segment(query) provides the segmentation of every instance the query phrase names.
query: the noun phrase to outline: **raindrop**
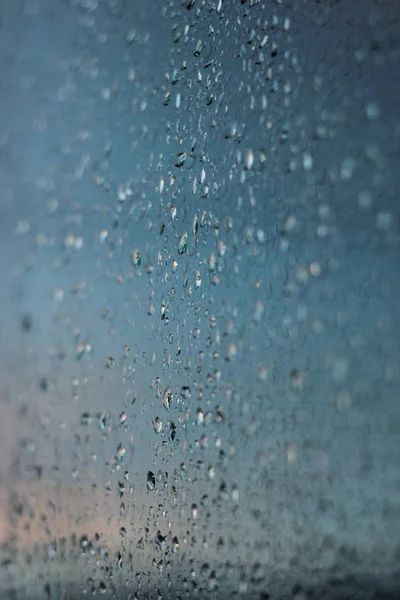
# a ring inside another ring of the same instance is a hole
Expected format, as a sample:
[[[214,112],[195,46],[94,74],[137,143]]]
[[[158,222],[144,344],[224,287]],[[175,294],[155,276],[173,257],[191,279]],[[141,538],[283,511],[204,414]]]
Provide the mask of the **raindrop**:
[[[181,396],[185,399],[186,399],[190,398],[191,394],[191,388],[188,386],[182,386],[181,391]]]
[[[152,471],[148,471],[147,478],[147,488],[150,492],[151,491],[155,489],[156,482],[156,478],[155,475]]]
[[[141,258],[140,251],[137,249],[136,249],[132,252],[131,259],[132,265],[136,267],[139,267],[141,263]]]
[[[261,321],[264,311],[264,305],[262,302],[258,301],[256,304],[253,315],[253,320],[257,323],[259,323]]]
[[[188,236],[187,232],[183,232],[180,236],[178,244],[178,253],[181,254],[185,253],[187,248],[187,244]]]
[[[161,433],[163,428],[163,424],[162,420],[158,417],[156,417],[154,421],[154,427],[155,431],[157,434]]]
[[[197,215],[194,215],[193,220],[192,226],[192,230],[193,236],[196,236],[198,231],[198,219]]]
[[[86,413],[82,413],[80,421],[82,426],[88,426],[90,425],[92,421],[91,417],[89,413],[85,412]]]
[[[195,271],[194,280],[196,290],[197,289],[201,287],[201,283],[202,283],[200,271],[196,270],[198,271]]]
[[[123,444],[121,442],[118,446],[116,453],[116,459],[121,462],[126,452],[126,450]]]
[[[194,53],[195,58],[196,57],[200,56],[203,46],[203,44],[201,40],[198,40]]]
[[[239,490],[237,485],[233,485],[232,488],[232,499],[235,503],[239,502]]]
[[[172,421],[170,425],[169,436],[169,441],[172,442],[175,440],[176,436],[176,427],[174,423]]]
[[[108,358],[107,356],[106,365],[105,363],[106,368],[110,368],[114,367],[115,363],[114,357],[110,356]]]
[[[170,387],[167,387],[164,392],[163,399],[163,405],[165,409],[169,411],[170,409],[171,404],[172,400],[172,392]]]
[[[175,164],[175,166],[179,168],[183,166],[186,160],[187,156],[186,152],[182,152],[177,155],[177,160]]]
[[[248,150],[245,155],[245,159],[244,163],[246,170],[251,170],[254,164],[254,154],[252,150]]]
[[[203,412],[199,407],[196,412],[196,424],[199,425],[203,424],[204,420],[204,414]]]
[[[172,540],[172,552],[175,553],[179,550],[179,542],[177,537],[175,536]]]
[[[155,539],[156,543],[156,544],[161,551],[165,551],[166,549],[166,536],[164,536],[159,532],[158,532]]]

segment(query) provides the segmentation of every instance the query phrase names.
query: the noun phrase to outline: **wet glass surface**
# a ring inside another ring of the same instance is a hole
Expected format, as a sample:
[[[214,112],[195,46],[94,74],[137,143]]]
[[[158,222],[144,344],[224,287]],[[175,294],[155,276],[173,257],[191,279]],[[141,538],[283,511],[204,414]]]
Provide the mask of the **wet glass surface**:
[[[294,600],[400,598],[400,212],[399,208],[400,86],[400,7],[395,1],[229,0],[2,0],[0,7],[0,310],[0,597],[8,600],[93,598],[142,599],[223,599]]]

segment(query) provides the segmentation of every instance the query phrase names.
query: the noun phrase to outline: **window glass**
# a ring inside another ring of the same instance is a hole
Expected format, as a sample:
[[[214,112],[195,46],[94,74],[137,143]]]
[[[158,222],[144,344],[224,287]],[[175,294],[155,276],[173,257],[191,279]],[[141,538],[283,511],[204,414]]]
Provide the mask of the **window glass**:
[[[323,599],[399,597],[400,515],[400,370],[399,101],[400,32],[398,4],[389,1],[227,0],[2,0],[0,7],[0,310],[0,598],[15,600],[48,600],[90,597],[127,599]]]

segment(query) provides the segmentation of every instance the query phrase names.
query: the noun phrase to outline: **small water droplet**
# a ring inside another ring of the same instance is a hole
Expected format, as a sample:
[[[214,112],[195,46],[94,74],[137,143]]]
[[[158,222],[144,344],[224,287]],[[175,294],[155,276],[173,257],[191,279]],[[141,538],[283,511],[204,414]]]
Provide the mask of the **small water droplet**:
[[[141,258],[140,251],[137,249],[136,249],[132,252],[131,259],[132,265],[136,267],[139,267],[141,263]]]
[[[186,152],[182,152],[177,155],[177,160],[175,164],[175,166],[179,168],[183,166],[186,160],[187,156]]]
[[[105,368],[110,368],[114,367],[115,363],[114,357],[110,356],[108,357],[107,357],[105,366],[107,367]]]
[[[176,436],[176,427],[174,423],[172,421],[170,425],[169,437],[169,441],[172,442],[175,440]]]
[[[80,421],[82,426],[88,426],[91,424],[92,420],[90,414],[87,412],[83,413],[82,413]]]
[[[190,398],[191,394],[191,388],[188,386],[182,386],[181,391],[181,396],[185,399],[186,399]]]
[[[203,409],[198,408],[196,412],[196,424],[199,425],[203,424],[204,420],[204,414],[202,410]]]
[[[172,540],[172,552],[174,553],[178,552],[179,548],[179,542],[177,537],[175,536]]]
[[[192,226],[192,230],[193,236],[196,236],[198,231],[198,219],[197,215],[194,215],[193,220]]]
[[[162,420],[158,417],[156,417],[154,421],[154,427],[155,431],[157,434],[161,433],[163,428],[163,424]]]
[[[155,489],[156,482],[156,478],[155,475],[152,471],[148,471],[147,478],[147,488],[150,492],[151,491]]]
[[[201,283],[202,283],[200,271],[196,270],[198,271],[195,271],[194,280],[196,290],[197,289],[201,287]]]
[[[203,46],[203,44],[201,40],[198,40],[195,50],[194,55],[196,57],[200,56]]]
[[[165,551],[166,547],[166,536],[164,536],[159,532],[158,532],[155,540],[157,545],[161,551]]]
[[[118,461],[122,461],[124,454],[125,456],[126,450],[123,444],[121,442],[118,446],[116,453],[116,458]]]
[[[245,155],[245,162],[244,162],[246,171],[247,170],[251,170],[254,164],[254,154],[252,150],[248,150]]]
[[[183,232],[180,236],[178,244],[178,253],[181,254],[185,253],[187,248],[187,244],[188,236],[187,232]]]
[[[163,405],[169,412],[171,404],[172,400],[172,392],[170,387],[167,387],[164,392],[163,399]]]

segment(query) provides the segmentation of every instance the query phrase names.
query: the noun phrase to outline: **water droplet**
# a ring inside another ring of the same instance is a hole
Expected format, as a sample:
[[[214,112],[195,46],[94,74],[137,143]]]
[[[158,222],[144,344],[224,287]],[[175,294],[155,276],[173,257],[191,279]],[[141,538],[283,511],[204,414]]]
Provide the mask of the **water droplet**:
[[[160,312],[161,320],[163,320],[165,319],[166,311],[166,306],[164,301],[162,299]]]
[[[155,539],[156,543],[156,544],[161,551],[165,551],[166,549],[166,536],[164,536],[159,532],[158,532]]]
[[[171,404],[172,400],[172,392],[170,387],[167,387],[164,392],[163,399],[163,405],[169,412]]]
[[[375,120],[379,118],[380,114],[380,110],[378,104],[374,102],[369,102],[366,107],[366,112],[367,118],[371,120]]]
[[[199,425],[203,424],[204,420],[204,414],[202,410],[203,409],[198,408],[196,412],[196,424]]]
[[[267,381],[268,377],[268,369],[267,365],[263,364],[260,364],[258,367],[258,376],[259,380],[264,382]]]
[[[304,170],[308,171],[312,169],[313,163],[313,159],[312,155],[308,152],[305,152],[303,155],[303,166]]]
[[[114,367],[115,363],[114,357],[110,356],[108,357],[107,357],[105,366],[107,367],[105,368],[110,368]]]
[[[194,279],[195,281],[195,287],[197,290],[200,286],[201,288],[201,283],[202,283],[200,271],[196,270],[198,271],[195,271]]]
[[[183,232],[180,236],[178,244],[178,253],[181,254],[185,253],[187,248],[187,244],[188,236],[187,232]]]
[[[78,343],[76,347],[76,353],[75,355],[77,360],[80,360],[83,356],[85,352],[85,345],[81,343]]]
[[[192,230],[193,236],[196,236],[198,231],[198,219],[197,215],[194,215],[193,220],[192,226]]]
[[[245,162],[244,162],[246,170],[251,170],[254,164],[254,154],[252,150],[248,150],[245,155]]]
[[[90,425],[92,421],[91,417],[89,413],[85,412],[86,413],[82,413],[80,421],[82,426],[88,426]]]
[[[177,155],[177,160],[175,164],[175,166],[179,168],[183,166],[186,160],[187,156],[186,152],[182,152]]]
[[[127,33],[126,40],[127,44],[131,44],[136,38],[137,35],[135,31],[131,30]]]
[[[147,478],[147,488],[150,492],[151,491],[155,489],[156,482],[156,478],[155,475],[152,471],[148,471]]]
[[[175,553],[179,550],[179,542],[177,537],[175,536],[172,540],[172,552]]]
[[[239,502],[239,490],[237,485],[235,483],[232,487],[232,499],[235,503]]]
[[[156,417],[154,421],[154,427],[155,431],[157,434],[161,433],[163,428],[163,424],[162,420],[158,417]]]
[[[232,343],[228,345],[227,360],[231,360],[230,361],[235,359],[237,354],[237,350],[235,344]]]
[[[117,449],[116,454],[116,458],[118,461],[122,461],[124,454],[125,456],[126,450],[123,444],[121,443],[120,443]]]
[[[213,273],[211,276],[210,280],[212,284],[212,285],[217,286],[220,284],[220,279],[217,273]]]
[[[169,437],[169,441],[172,442],[175,440],[176,436],[176,427],[174,423],[172,421],[170,425]]]
[[[256,304],[253,315],[253,320],[258,323],[261,321],[264,311],[264,305],[262,302],[258,301]]]
[[[106,583],[105,585],[104,581],[100,581],[99,586],[99,593],[101,594],[105,594],[107,590]]]
[[[215,253],[211,253],[208,260],[208,267],[210,272],[211,272],[215,271],[216,267],[216,258],[214,254]]]
[[[132,252],[131,259],[132,265],[136,267],[139,267],[141,263],[141,258],[140,251],[137,249],[136,249]]]
[[[204,416],[204,425],[209,425],[212,421],[213,415],[212,411],[207,411]]]
[[[291,372],[290,378],[291,382],[291,385],[293,389],[299,390],[303,389],[305,378],[305,371],[304,371],[300,369],[293,369]]]
[[[201,40],[197,40],[199,41],[197,42],[194,54],[196,57],[200,56],[203,46],[203,44]]]
[[[218,256],[223,257],[225,256],[227,248],[226,244],[221,240],[218,242],[218,246],[217,251]]]

